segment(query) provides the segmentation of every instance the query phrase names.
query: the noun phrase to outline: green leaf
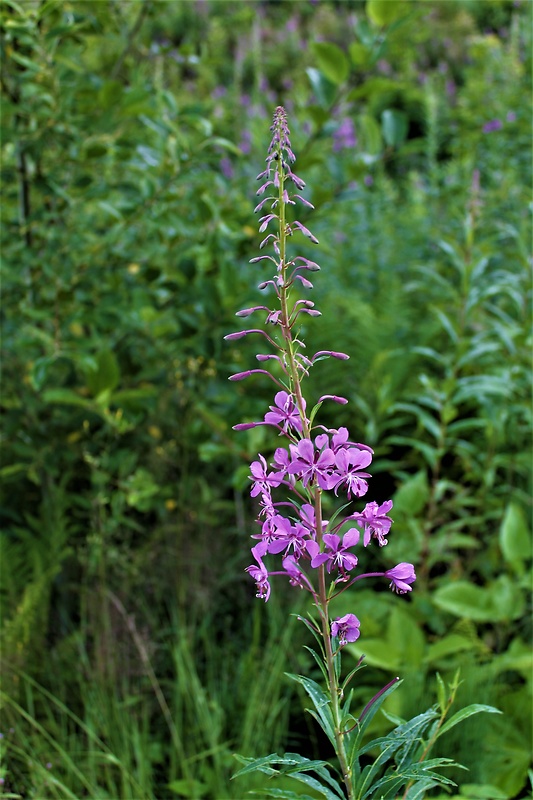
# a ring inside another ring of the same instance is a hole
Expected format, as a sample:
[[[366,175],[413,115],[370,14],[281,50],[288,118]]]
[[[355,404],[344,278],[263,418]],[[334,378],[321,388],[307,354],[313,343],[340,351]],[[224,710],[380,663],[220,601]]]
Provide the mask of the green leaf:
[[[422,469],[400,486],[393,496],[393,508],[395,514],[417,515],[422,511],[429,499],[429,489],[426,471]]]
[[[382,112],[381,118],[382,120],[382,130],[384,139],[387,145],[393,148],[398,148],[403,144],[407,136],[409,125],[408,117],[405,112],[395,109],[387,109]]]
[[[501,714],[502,712],[498,709],[492,706],[481,704],[472,704],[455,713],[447,722],[445,722],[439,730],[436,738],[438,738],[462,721],[478,713],[484,712]]]
[[[439,673],[437,671],[436,675],[437,687],[437,696],[439,708],[442,714],[444,712],[447,704],[446,697],[446,690],[444,682]]]
[[[183,779],[181,780],[175,780],[168,784],[167,783],[167,788],[181,797],[190,798],[196,798],[205,795],[209,787],[204,783],[194,780],[189,780]]]
[[[453,324],[446,314],[438,307],[432,307],[432,309],[439,319],[443,327],[450,337],[453,343],[456,344],[458,341],[458,335],[455,329]]]
[[[43,391],[42,398],[44,403],[72,405],[81,407],[99,414],[99,410],[94,405],[92,401],[82,397],[75,392],[69,389],[59,389],[51,389]]]
[[[34,72],[40,72],[42,68],[40,64],[28,58],[13,50],[10,50],[10,58],[23,67]]]
[[[375,118],[369,114],[361,114],[358,118],[357,128],[361,144],[362,151],[372,156],[376,156],[380,154],[382,150],[382,133],[379,125]]]
[[[88,371],[86,376],[88,388],[95,397],[101,394],[105,391],[112,391],[118,384],[120,380],[120,372],[118,362],[114,353],[110,350],[103,350],[96,356],[96,369],[92,371]]]
[[[5,466],[0,469],[0,478],[3,480],[8,480],[13,477],[17,477],[27,472],[28,468],[28,464],[19,462]]]
[[[366,12],[368,17],[375,25],[382,26],[388,25],[396,20],[403,12],[403,3],[399,0],[368,0],[366,7]]]
[[[457,634],[451,634],[444,637],[428,647],[425,659],[426,663],[430,664],[452,655],[472,649],[476,647],[476,641]]]
[[[427,411],[414,403],[402,403],[395,403],[390,411],[407,411],[415,415],[418,419],[421,425],[430,433],[437,443],[440,441],[442,434],[441,426],[438,420]]]
[[[237,156],[242,156],[243,154],[242,150],[233,142],[223,137],[215,136],[216,137],[211,137],[200,144],[198,148],[199,151],[207,147],[214,147],[221,148],[230,152]]]
[[[513,382],[505,377],[486,375],[479,376],[464,376],[457,381],[458,387],[453,397],[453,402],[456,404],[469,400],[474,400],[479,403],[486,399],[487,396],[494,395],[502,397],[510,397],[513,392]]]
[[[496,581],[482,588],[464,580],[442,586],[433,595],[433,602],[440,608],[459,617],[481,622],[500,621],[507,621],[519,617],[523,611],[524,600],[520,588],[505,575],[501,575]]]
[[[333,103],[337,93],[336,85],[329,80],[323,73],[315,68],[310,67],[305,69],[313,91],[320,106],[324,109],[328,109]]]
[[[316,709],[316,714],[309,710],[320,725],[332,743],[335,744],[334,724],[330,706],[331,702],[329,697],[323,689],[313,680],[304,676],[288,673],[284,673],[290,678],[301,684],[311,699]]]
[[[98,201],[98,206],[104,211],[118,221],[122,221],[123,218],[122,215],[113,205],[106,201]]]
[[[349,73],[349,62],[344,52],[336,44],[325,42],[312,42],[311,49],[317,61],[319,69],[328,80],[337,85],[341,85],[347,78]]]
[[[31,375],[31,382],[36,391],[40,391],[46,381],[48,373],[48,367],[56,361],[56,356],[45,356],[35,360],[32,366]]]
[[[494,786],[489,784],[461,784],[461,793],[457,800],[509,800],[509,794]],[[446,795],[446,800],[448,799],[449,795]]]
[[[371,53],[368,47],[363,44],[356,42],[352,42],[349,46],[349,51],[352,62],[356,67],[365,67],[370,61]]]
[[[511,501],[508,505],[500,528],[499,537],[499,542],[502,553],[505,560],[512,565],[523,565],[524,561],[531,557],[531,543],[527,524],[523,510],[516,502]]]
[[[286,775],[305,784],[323,796],[327,800],[343,800],[344,794],[338,783],[332,778],[327,769],[330,765],[326,761],[312,760],[295,753],[287,753],[282,757],[274,754],[258,759],[245,758],[239,755],[234,755],[237,760],[247,765],[232,776],[232,779],[255,771],[259,771],[271,777],[275,775]],[[309,770],[314,772],[335,790],[332,791],[315,778],[306,774]],[[284,794],[275,794],[274,796],[282,797]],[[274,769],[278,764],[281,769]]]
[[[434,468],[437,462],[438,456],[438,449],[428,443],[412,437],[404,436],[392,436],[387,438],[387,443],[409,446],[415,450],[419,451],[424,457],[429,466]]]
[[[265,797],[281,798],[284,800],[316,800],[316,798],[309,795],[295,792],[287,789],[269,788],[265,788],[260,791],[262,792],[254,791],[249,792],[252,795],[257,795],[262,798]]]

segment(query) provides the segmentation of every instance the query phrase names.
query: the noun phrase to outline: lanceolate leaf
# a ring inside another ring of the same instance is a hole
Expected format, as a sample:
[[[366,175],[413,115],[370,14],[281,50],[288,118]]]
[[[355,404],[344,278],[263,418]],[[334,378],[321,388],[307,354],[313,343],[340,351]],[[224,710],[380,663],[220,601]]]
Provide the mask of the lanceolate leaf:
[[[501,714],[502,712],[498,709],[492,706],[481,704],[472,704],[455,713],[440,729],[436,738],[438,738],[459,723],[471,716],[475,714],[483,712]]]
[[[328,696],[320,686],[314,681],[306,677],[288,673],[284,673],[289,677],[301,684],[309,695],[315,707],[316,712],[309,708],[309,713],[316,719],[334,746],[335,746],[335,729],[330,704],[331,702]]]
[[[266,757],[258,759],[248,759],[237,755],[236,758],[242,763],[248,762],[247,766],[231,777],[235,778],[256,771],[262,772],[272,777],[276,775],[286,775],[308,786],[327,800],[345,800],[345,795],[338,783],[332,777],[326,768],[331,766],[326,762],[308,759],[295,753],[288,753],[281,757],[276,754],[272,754]],[[312,771],[317,774],[321,781],[307,774]],[[287,797],[301,797],[303,796],[292,793]],[[271,796],[283,797],[283,794],[277,793]],[[324,786],[322,781],[329,786]]]

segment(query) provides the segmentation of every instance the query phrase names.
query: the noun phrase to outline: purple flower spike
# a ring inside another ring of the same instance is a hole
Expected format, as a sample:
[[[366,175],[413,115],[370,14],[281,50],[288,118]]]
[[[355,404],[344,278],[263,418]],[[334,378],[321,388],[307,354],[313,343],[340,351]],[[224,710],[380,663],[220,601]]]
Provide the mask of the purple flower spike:
[[[353,614],[349,613],[340,618],[336,618],[332,623],[331,628],[331,635],[339,638],[339,643],[341,647],[350,642],[354,642],[359,638],[360,632],[360,623],[357,617]]]
[[[404,594],[413,590],[412,589],[411,584],[416,580],[416,576],[413,564],[402,562],[392,569],[385,572],[385,576],[391,579],[390,588],[395,592],[399,594]]]

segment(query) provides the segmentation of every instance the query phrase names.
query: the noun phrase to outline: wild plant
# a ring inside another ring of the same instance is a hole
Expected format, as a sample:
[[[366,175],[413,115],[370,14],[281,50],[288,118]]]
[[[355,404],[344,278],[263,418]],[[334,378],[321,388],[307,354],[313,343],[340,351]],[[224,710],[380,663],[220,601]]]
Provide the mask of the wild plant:
[[[343,648],[360,637],[360,621],[354,612],[334,617],[331,604],[342,594],[365,581],[385,578],[393,592],[407,596],[416,580],[414,564],[404,561],[384,571],[358,572],[357,548],[385,547],[392,523],[392,501],[359,503],[368,491],[373,451],[368,445],[354,441],[346,427],[327,428],[317,420],[324,401],[345,405],[348,400],[332,392],[322,395],[311,405],[302,388],[313,366],[325,358],[348,359],[348,355],[337,350],[321,350],[309,356],[305,352],[303,321],[321,315],[311,300],[300,297],[300,291],[314,288],[310,277],[321,269],[315,261],[291,251],[292,237],[301,232],[312,244],[319,244],[314,234],[292,214],[292,206],[314,207],[301,195],[306,183],[292,171],[295,160],[285,110],[281,106],[275,109],[265,170],[260,173],[259,202],[254,211],[264,212],[259,221],[262,234],[272,227],[259,246],[272,250],[252,259],[252,263],[274,264],[273,276],[258,285],[274,294],[275,308],[262,304],[236,312],[242,319],[263,311],[269,332],[258,326],[226,335],[230,342],[256,333],[267,341],[269,351],[256,354],[260,367],[233,374],[229,380],[239,381],[257,374],[266,375],[277,387],[272,404],[262,420],[234,425],[238,432],[265,425],[275,428],[284,445],[277,447],[270,462],[260,453],[250,466],[251,495],[258,504],[258,531],[252,551],[254,563],[246,568],[257,586],[257,597],[269,601],[272,577],[286,578],[292,586],[309,593],[314,611],[306,617],[298,616],[318,642],[318,650],[307,648],[318,665],[324,684],[302,675],[288,675],[305,689],[314,707],[309,710],[331,743],[336,756],[335,764],[291,753],[255,759],[238,757],[245,766],[237,775],[258,771],[270,777],[287,775],[329,800],[382,797],[420,798],[430,787],[454,783],[435,770],[454,764],[449,758],[428,758],[435,741],[459,721],[482,710],[496,711],[489,706],[471,705],[445,721],[457,689],[457,680],[447,689],[438,677],[438,703],[409,721],[393,718],[396,727],[387,735],[371,741],[364,739],[371,721],[401,680],[397,676],[378,691],[358,713],[352,709],[352,681],[364,665],[363,656],[344,678],[341,664]],[[291,798],[308,797],[279,784],[263,788],[262,796]],[[327,520],[325,497],[342,498],[341,504]],[[281,556],[281,566],[270,567],[270,557]]]

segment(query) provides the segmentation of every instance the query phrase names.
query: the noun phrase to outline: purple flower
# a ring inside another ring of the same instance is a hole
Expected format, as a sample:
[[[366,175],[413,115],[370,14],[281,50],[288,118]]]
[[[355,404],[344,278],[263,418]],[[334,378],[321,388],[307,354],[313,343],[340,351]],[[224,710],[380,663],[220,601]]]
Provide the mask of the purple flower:
[[[387,514],[393,506],[393,501],[389,500],[378,506],[376,502],[368,503],[362,513],[353,514],[350,518],[355,520],[364,527],[364,537],[363,544],[367,547],[373,535],[377,539],[380,546],[383,546],[387,544],[386,536],[390,529],[393,520]]]
[[[349,613],[341,617],[336,619],[332,622],[331,629],[332,636],[339,637],[339,643],[341,647],[350,642],[354,642],[359,638],[360,632],[359,628],[360,624],[359,619],[353,614]]]
[[[368,482],[363,479],[371,477],[369,473],[360,471],[372,462],[372,455],[367,451],[352,447],[348,450],[344,449],[336,453],[335,460],[337,469],[338,479],[334,487],[336,495],[339,487],[346,487],[348,499],[362,496],[368,491]]]
[[[268,546],[266,542],[259,542],[251,551],[258,565],[252,565],[246,568],[246,570],[256,582],[257,592],[257,597],[268,601],[271,589],[268,579],[269,574],[262,560],[262,558],[267,551]]]
[[[348,552],[348,548],[357,544],[360,537],[360,532],[355,528],[351,528],[343,537],[342,544],[339,536],[335,534],[324,534],[323,539],[327,549],[320,554],[318,542],[311,540],[306,542],[306,547],[308,552],[311,557],[311,567],[316,568],[322,564],[327,562],[327,570],[329,574],[333,568],[337,568],[345,580],[346,578],[346,570],[351,570],[357,565],[358,561],[357,557],[353,553]]]
[[[262,524],[262,533],[251,537],[259,539],[269,542],[273,537],[275,532],[275,517],[277,516],[277,512],[272,500],[270,493],[270,487],[268,487],[268,491],[263,491],[261,496],[259,518],[257,521]],[[260,522],[262,517],[265,521]]]
[[[304,503],[299,512],[300,519],[302,523],[308,530],[311,537],[316,536],[316,516],[314,507],[308,503]],[[322,520],[322,527],[323,531],[326,529],[328,524],[326,520]]]
[[[290,555],[285,557],[282,562],[283,568],[289,576],[291,585],[301,588],[306,588],[313,592],[313,589],[307,577],[298,566],[293,556]]]
[[[250,496],[255,497],[259,494],[265,492],[270,492],[270,487],[275,487],[279,486],[283,478],[283,473],[267,472],[267,466],[266,461],[263,456],[259,454],[259,461],[255,461],[250,465],[251,477],[253,481],[253,485]]]
[[[385,572],[385,576],[391,579],[390,588],[395,592],[399,594],[404,594],[412,590],[411,584],[416,580],[416,576],[413,564],[402,562],[395,567]]]
[[[280,391],[275,396],[275,406],[270,406],[270,411],[265,414],[264,421],[269,424],[280,426],[286,433],[290,427],[302,432],[302,423],[298,409],[292,396],[285,391]]]
[[[333,451],[328,448],[320,449],[319,441],[322,437],[317,437],[317,450],[310,439],[303,439],[296,445],[290,445],[292,460],[288,469],[289,474],[297,475],[305,487],[311,482],[316,479],[318,486],[323,489],[331,488],[331,471],[335,463],[335,457]]]
[[[274,538],[268,543],[268,552],[274,554],[284,551],[284,555],[288,555],[292,547],[295,560],[298,561],[305,549],[306,537],[309,536],[309,530],[298,522],[293,526],[289,520],[279,515],[274,518],[275,529]]]
[[[489,133],[494,132],[499,130],[504,126],[501,120],[496,118],[487,122],[483,127],[483,133]]]
[[[517,117],[516,118],[516,113],[512,111],[511,111],[507,113],[506,117],[506,121],[510,123],[515,122]]]

